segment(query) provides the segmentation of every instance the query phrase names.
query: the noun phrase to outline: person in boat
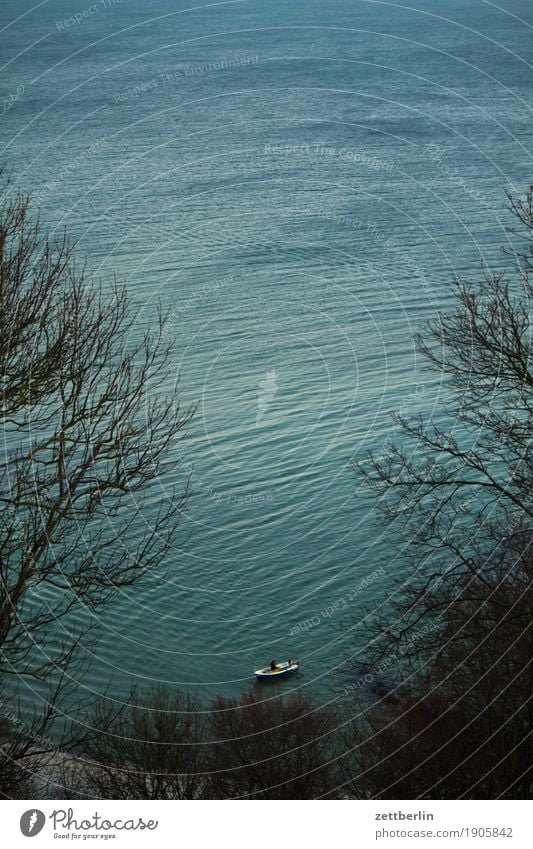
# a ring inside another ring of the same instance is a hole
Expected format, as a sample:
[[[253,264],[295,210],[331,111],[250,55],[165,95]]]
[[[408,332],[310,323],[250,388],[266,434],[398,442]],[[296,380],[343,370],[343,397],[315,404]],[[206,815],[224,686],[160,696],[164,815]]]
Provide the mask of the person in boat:
[[[271,671],[275,671],[278,669],[279,661],[275,660],[272,660],[270,664],[270,667]]]

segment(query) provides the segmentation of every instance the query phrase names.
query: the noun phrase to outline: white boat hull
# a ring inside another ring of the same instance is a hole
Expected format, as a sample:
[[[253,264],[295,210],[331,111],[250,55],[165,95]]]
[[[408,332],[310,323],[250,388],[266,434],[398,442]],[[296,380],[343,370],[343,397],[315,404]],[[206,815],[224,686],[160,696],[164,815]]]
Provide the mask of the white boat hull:
[[[296,661],[279,663],[274,670],[271,667],[255,670],[255,675],[258,680],[266,681],[289,676],[299,672],[299,662]]]

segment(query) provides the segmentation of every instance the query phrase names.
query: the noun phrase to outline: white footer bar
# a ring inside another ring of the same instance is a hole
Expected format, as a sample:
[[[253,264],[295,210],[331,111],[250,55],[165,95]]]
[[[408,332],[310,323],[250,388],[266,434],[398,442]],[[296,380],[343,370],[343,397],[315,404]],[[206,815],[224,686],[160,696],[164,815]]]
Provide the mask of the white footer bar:
[[[228,849],[270,849],[274,846],[289,849],[366,849],[370,847],[408,847],[412,849],[460,846],[523,849],[532,847],[531,803],[518,801],[332,801],[84,801],[0,801],[2,846],[9,847],[87,846],[142,847],[162,849],[169,847]]]

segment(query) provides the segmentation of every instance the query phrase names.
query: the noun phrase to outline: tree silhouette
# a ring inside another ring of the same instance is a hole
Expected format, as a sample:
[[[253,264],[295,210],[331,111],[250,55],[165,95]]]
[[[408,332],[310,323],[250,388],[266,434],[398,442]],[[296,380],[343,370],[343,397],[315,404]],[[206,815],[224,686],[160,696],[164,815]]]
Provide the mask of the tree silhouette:
[[[172,343],[165,331],[165,315],[159,310],[154,328],[144,327],[123,287],[88,283],[84,269],[76,266],[73,249],[65,237],[55,242],[43,234],[39,221],[32,217],[28,198],[11,190],[10,180],[3,172],[0,207],[0,411],[3,441],[0,477],[0,695],[5,702],[12,690],[7,678],[33,677],[50,684],[50,674],[72,672],[80,656],[75,648],[91,628],[91,614],[104,608],[121,588],[134,585],[147,572],[159,566],[172,545],[189,491],[186,478],[178,490],[167,484],[167,473],[174,464],[172,451],[175,441],[184,433],[193,411],[180,408],[175,380],[170,379]],[[158,505],[147,520],[143,509],[149,499]],[[165,480],[166,498],[161,497],[161,481]]]
[[[348,745],[355,747],[345,764],[345,779],[353,792],[391,798],[527,797],[531,790],[532,589],[532,458],[530,441],[533,381],[530,326],[533,188],[521,199],[508,198],[516,223],[511,229],[514,276],[487,273],[476,287],[456,280],[457,308],[428,322],[416,342],[429,367],[448,378],[450,405],[438,421],[398,416],[400,439],[385,455],[370,454],[357,471],[377,496],[383,521],[406,540],[411,567],[383,609],[367,617],[366,665],[375,671],[374,683],[358,701],[363,720],[354,722]]]

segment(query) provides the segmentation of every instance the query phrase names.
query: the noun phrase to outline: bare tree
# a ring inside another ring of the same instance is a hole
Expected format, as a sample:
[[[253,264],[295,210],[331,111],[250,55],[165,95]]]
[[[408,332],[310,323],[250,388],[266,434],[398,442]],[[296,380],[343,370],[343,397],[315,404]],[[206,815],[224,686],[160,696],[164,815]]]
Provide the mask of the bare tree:
[[[94,703],[92,696],[80,697],[76,679],[84,669],[76,657],[77,647],[73,643],[69,656],[64,659],[65,671],[57,675],[33,706],[23,708],[12,694],[8,692],[5,701],[3,690],[0,705],[0,796],[7,798],[64,798],[69,787],[74,764],[78,764],[78,755],[93,743],[96,729],[86,719],[93,713]],[[110,699],[100,699],[99,721],[111,725],[122,712],[122,706]]]
[[[10,712],[0,716],[0,799],[27,798],[32,798],[34,790],[31,770],[24,768],[22,761],[21,746],[27,745],[21,737],[18,727],[18,717]]]
[[[425,593],[409,592],[392,604],[378,625],[374,621],[367,650],[372,670],[371,683],[362,688],[352,687],[344,703],[349,720],[345,744],[346,755],[339,761],[344,781],[352,794],[364,798],[530,798],[532,787],[533,746],[531,737],[533,710],[531,695],[533,684],[531,614],[533,600],[531,555],[508,551],[499,564],[483,569],[477,577],[466,573]],[[409,609],[413,605],[436,629],[409,628]]]
[[[68,795],[121,799],[187,799],[240,798],[285,799],[316,798],[329,793],[336,784],[333,765],[337,714],[330,706],[320,706],[299,692],[282,697],[263,697],[251,691],[238,701],[218,696],[210,708],[204,709],[195,696],[157,687],[140,698],[134,689],[129,703],[109,722],[109,703],[102,699],[89,722],[96,732],[88,743],[81,747],[77,770],[66,769],[64,781]]]
[[[335,744],[336,714],[330,706],[319,706],[309,697],[299,691],[285,696],[272,697],[266,694],[248,693],[239,701],[219,697],[214,703],[212,713],[213,744],[210,748],[210,798],[312,799],[328,794],[335,786],[333,767]]]
[[[517,245],[515,256],[518,281],[512,286],[504,275],[487,273],[477,288],[456,280],[458,308],[429,321],[415,340],[430,369],[446,376],[451,405],[442,414],[440,423],[419,417],[396,416],[402,441],[383,454],[371,454],[356,469],[378,498],[381,512],[390,528],[406,531],[412,551],[426,562],[425,575],[427,582],[439,583],[464,570],[477,573],[480,563],[512,537],[521,549],[531,541],[533,460],[530,437],[533,414],[530,303],[533,292],[530,276],[533,189],[528,190],[525,200],[510,199],[510,207],[520,226],[510,231],[526,240],[525,246]]]

